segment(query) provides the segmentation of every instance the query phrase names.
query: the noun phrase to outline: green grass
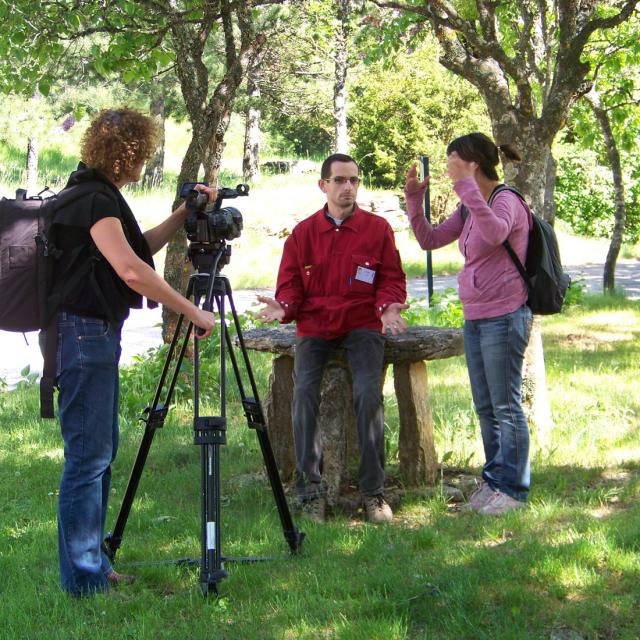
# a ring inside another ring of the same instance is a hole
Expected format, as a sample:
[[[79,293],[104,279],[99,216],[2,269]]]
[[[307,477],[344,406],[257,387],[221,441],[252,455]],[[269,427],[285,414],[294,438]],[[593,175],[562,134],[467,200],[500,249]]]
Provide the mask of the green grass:
[[[390,527],[375,527],[340,514],[325,525],[302,523],[307,536],[300,556],[288,557],[254,433],[248,430],[233,394],[229,408],[229,443],[222,448],[222,542],[225,555],[276,556],[275,561],[246,565],[227,563],[229,577],[220,583],[220,598],[200,596],[197,569],[160,562],[199,555],[199,449],[193,445],[189,402],[172,409],[167,425],[156,435],[118,557],[118,568],[138,574],[138,582],[121,590],[130,600],[123,601],[103,596],[77,601],[67,598],[57,587],[56,495],[62,463],[62,446],[57,424],[36,419],[38,400],[35,387],[0,393],[0,637],[9,639],[159,638],[292,639],[546,639],[556,637],[636,639],[640,634],[637,612],[640,594],[640,402],[636,387],[640,372],[640,304],[617,297],[586,296],[563,315],[543,320],[543,332],[550,394],[555,424],[550,449],[533,451],[531,508],[494,520],[452,511],[438,488],[407,492]],[[439,458],[467,473],[477,473],[483,453],[462,357],[429,363],[430,393]],[[126,402],[119,455],[115,465],[109,520],[115,517],[142,431],[134,407]],[[151,396],[158,368],[140,361],[124,373],[124,392],[143,399]],[[397,469],[397,415],[389,379],[385,388],[390,473]],[[266,392],[269,356],[252,356],[261,395]]]

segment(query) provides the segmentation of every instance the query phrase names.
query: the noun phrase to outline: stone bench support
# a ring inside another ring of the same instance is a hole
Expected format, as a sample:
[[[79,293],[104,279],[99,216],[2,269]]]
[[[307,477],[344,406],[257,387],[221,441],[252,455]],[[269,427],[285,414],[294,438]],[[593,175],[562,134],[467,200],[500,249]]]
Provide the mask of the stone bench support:
[[[405,486],[419,486],[436,482],[438,468],[433,434],[426,361],[456,356],[463,353],[462,329],[426,327],[411,327],[401,336],[386,336],[385,353],[385,367],[392,365],[398,406],[400,427],[399,442],[400,473]],[[352,405],[351,375],[344,354],[337,350],[326,366],[322,381],[319,426],[323,439],[323,474],[329,485],[329,504],[335,503],[340,491],[340,484],[346,480],[357,485],[357,471],[359,458],[355,417]],[[245,346],[250,349],[275,353],[268,392],[263,405],[271,443],[283,480],[290,481],[296,469],[291,420],[293,358],[295,347],[295,326],[270,326],[249,330],[244,335]]]

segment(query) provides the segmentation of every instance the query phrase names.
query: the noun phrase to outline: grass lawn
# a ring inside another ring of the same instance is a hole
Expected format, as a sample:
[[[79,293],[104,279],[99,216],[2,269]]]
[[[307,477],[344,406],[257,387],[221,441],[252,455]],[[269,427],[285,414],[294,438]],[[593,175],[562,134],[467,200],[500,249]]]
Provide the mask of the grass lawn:
[[[199,449],[192,444],[191,411],[187,400],[172,410],[166,427],[157,433],[118,557],[118,569],[138,574],[137,583],[121,589],[126,601],[105,596],[73,601],[57,587],[56,497],[63,456],[57,423],[37,419],[38,391],[26,385],[0,396],[0,638],[5,639],[263,639],[520,639],[530,638],[635,639],[640,637],[638,610],[640,595],[640,398],[636,389],[640,371],[640,303],[589,295],[563,315],[543,320],[549,390],[555,422],[550,449],[533,451],[531,508],[493,520],[452,510],[439,486],[406,493],[391,526],[376,527],[340,514],[324,525],[301,522],[307,535],[301,555],[289,558],[254,434],[248,429],[232,393],[229,408],[229,443],[222,448],[223,493],[221,522],[223,553],[229,556],[275,556],[274,561],[243,565],[228,562],[229,577],[220,583],[220,597],[201,597],[197,568],[164,563],[172,559],[199,556]],[[462,358],[429,363],[430,387],[439,458],[447,460],[444,478],[455,472],[478,473],[483,455]],[[139,362],[123,372],[124,392],[120,450],[115,466],[109,519],[115,518],[142,432],[135,413],[152,395],[158,364]],[[390,473],[397,467],[397,418],[391,384],[385,385]],[[262,396],[266,392],[269,358],[257,355],[252,359]]]

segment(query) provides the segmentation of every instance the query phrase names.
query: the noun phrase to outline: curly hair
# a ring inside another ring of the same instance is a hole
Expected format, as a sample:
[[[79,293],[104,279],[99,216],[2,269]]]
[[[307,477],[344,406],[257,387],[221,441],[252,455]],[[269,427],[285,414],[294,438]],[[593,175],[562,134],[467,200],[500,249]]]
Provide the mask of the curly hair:
[[[151,156],[156,145],[157,131],[154,121],[149,117],[138,111],[124,107],[120,109],[107,109],[100,111],[93,120],[84,134],[81,145],[81,158],[88,166],[99,170],[112,180],[117,181],[123,176],[129,175],[137,167]]]

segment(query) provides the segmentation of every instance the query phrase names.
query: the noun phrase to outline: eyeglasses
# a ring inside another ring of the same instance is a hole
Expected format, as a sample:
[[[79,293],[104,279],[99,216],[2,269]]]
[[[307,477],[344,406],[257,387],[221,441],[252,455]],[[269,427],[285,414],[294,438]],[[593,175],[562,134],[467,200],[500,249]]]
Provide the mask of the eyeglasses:
[[[354,176],[352,177],[337,176],[329,178],[323,180],[326,182],[333,182],[338,185],[345,185],[348,181],[351,185],[355,186],[359,185],[360,181],[360,177]]]

